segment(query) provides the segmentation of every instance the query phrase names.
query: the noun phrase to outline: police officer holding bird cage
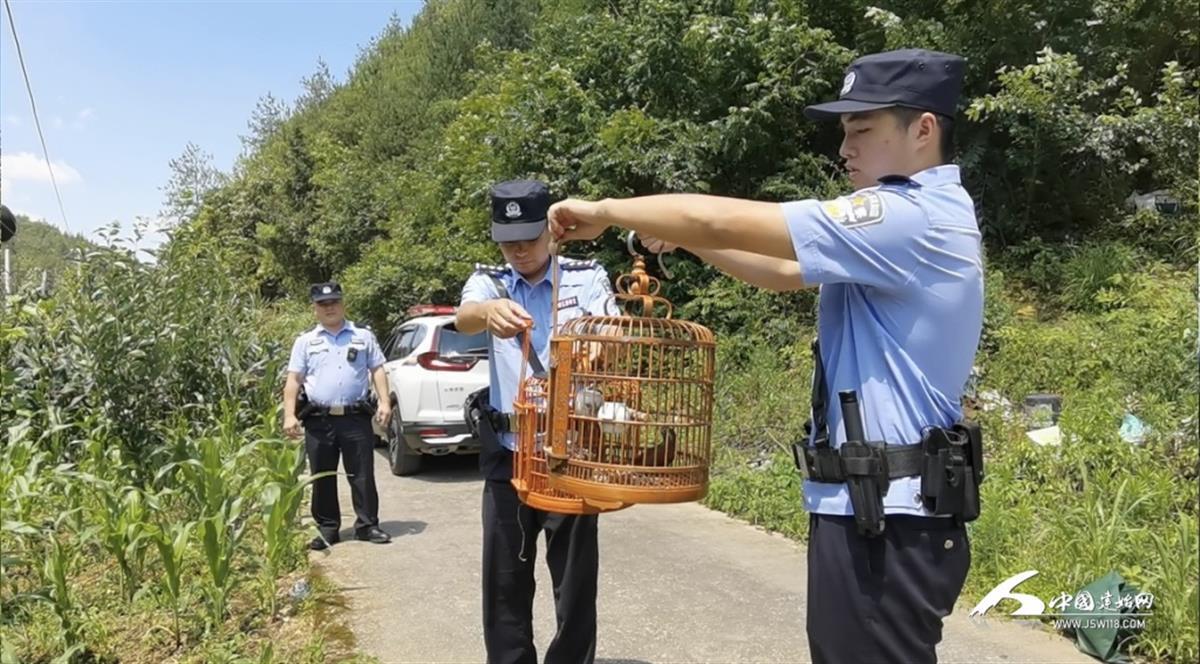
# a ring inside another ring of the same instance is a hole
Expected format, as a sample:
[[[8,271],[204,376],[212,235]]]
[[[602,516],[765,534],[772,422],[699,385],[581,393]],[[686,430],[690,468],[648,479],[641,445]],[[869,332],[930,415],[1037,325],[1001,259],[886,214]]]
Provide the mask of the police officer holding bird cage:
[[[510,428],[522,363],[521,335],[531,335],[530,372],[543,373],[548,364],[553,309],[557,308],[560,323],[584,315],[618,315],[607,272],[594,261],[561,259],[552,254],[546,218],[551,196],[544,182],[522,180],[497,183],[491,191],[491,234],[508,264],[501,266],[478,266],[463,288],[456,320],[457,330],[466,334],[489,332],[489,387],[478,425],[481,442],[480,466],[485,478],[482,503],[483,543],[482,581],[484,640],[489,664],[534,664],[538,661],[533,639],[534,562],[539,531],[545,531],[546,560],[552,576],[558,629],[544,656],[547,664],[592,663],[595,654],[598,553],[597,515],[562,515],[523,506],[512,484],[515,437]],[[557,271],[559,283],[558,301],[552,301],[552,271]]]
[[[390,417],[390,403],[385,399],[379,401],[377,409],[368,402],[369,380],[373,382],[376,394],[388,395],[383,365],[385,360],[373,333],[346,319],[341,286],[334,282],[313,284],[309,293],[318,325],[295,339],[288,366],[284,394],[284,431],[289,437],[298,438],[303,428],[310,471],[314,474],[337,471],[340,453],[348,477],[356,518],[354,526],[355,539],[386,544],[391,537],[379,528],[377,491],[374,478],[374,455],[375,437],[371,421],[372,415],[383,424]],[[341,516],[335,475],[328,475],[313,481],[311,512],[320,534],[309,543],[312,550],[322,550],[339,541]]]
[[[807,632],[815,662],[934,662],[944,617],[952,611],[971,562],[964,522],[978,517],[982,459],[979,428],[962,418],[961,398],[982,330],[983,269],[975,207],[951,161],[952,129],[965,67],[959,56],[914,49],[875,54],[855,59],[846,72],[838,100],[806,108],[811,120],[839,121],[844,134],[840,152],[855,192],[834,199],[772,203],[693,195],[671,195],[600,201],[565,200],[549,211],[552,232],[560,239],[594,239],[611,225],[636,230],[655,251],[681,246],[730,275],[760,287],[784,292],[819,285],[818,341],[814,343],[813,415],[807,441],[796,445],[796,462],[804,475],[804,505],[810,513]]]

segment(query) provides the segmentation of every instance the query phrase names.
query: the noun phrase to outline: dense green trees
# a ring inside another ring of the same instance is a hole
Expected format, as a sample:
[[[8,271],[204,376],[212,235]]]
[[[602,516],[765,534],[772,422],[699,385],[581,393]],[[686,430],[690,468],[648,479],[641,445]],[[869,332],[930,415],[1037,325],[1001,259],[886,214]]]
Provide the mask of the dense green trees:
[[[1179,265],[1195,257],[1197,133],[1197,30],[1185,2],[893,2],[889,4],[665,0],[555,3],[446,0],[430,3],[409,28],[390,24],[365,51],[346,82],[334,83],[323,66],[308,80],[294,110],[266,97],[252,120],[246,153],[225,185],[213,191],[175,243],[218,239],[264,295],[283,296],[318,278],[343,277],[370,318],[381,325],[418,300],[452,300],[473,262],[496,257],[484,234],[486,187],[497,179],[519,176],[545,177],[561,195],[615,196],[682,190],[774,199],[828,195],[845,187],[835,163],[838,130],[809,123],[800,114],[805,104],[834,95],[844,66],[859,53],[911,45],[959,52],[969,59],[969,77],[956,139],[992,253],[1037,238],[1053,243],[1112,238]],[[1135,215],[1124,204],[1130,194],[1168,188],[1190,205],[1183,216]],[[671,288],[681,301],[700,296],[711,275],[693,266]],[[616,259],[620,241],[607,237],[596,247],[570,249]]]

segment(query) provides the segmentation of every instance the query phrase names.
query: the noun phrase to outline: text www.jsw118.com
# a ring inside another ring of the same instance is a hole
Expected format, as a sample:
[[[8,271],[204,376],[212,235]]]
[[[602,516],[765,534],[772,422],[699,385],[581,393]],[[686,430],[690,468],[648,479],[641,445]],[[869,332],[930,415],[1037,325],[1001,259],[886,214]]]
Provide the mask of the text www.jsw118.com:
[[[1145,628],[1145,618],[1129,617],[1109,617],[1105,618],[1058,618],[1054,620],[1055,630],[1107,629],[1130,630],[1141,630]]]

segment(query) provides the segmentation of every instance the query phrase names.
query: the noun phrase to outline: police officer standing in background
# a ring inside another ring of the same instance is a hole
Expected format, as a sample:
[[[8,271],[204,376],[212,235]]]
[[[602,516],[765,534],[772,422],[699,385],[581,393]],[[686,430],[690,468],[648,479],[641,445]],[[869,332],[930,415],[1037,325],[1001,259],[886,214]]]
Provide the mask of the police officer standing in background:
[[[552,577],[558,630],[545,655],[546,664],[588,664],[595,658],[598,559],[597,516],[568,516],[536,510],[521,504],[512,483],[515,439],[510,426],[520,376],[522,357],[521,334],[531,334],[530,371],[541,373],[548,365],[553,307],[557,309],[560,323],[583,315],[618,315],[607,272],[593,261],[563,260],[551,255],[546,218],[551,196],[545,184],[535,181],[508,181],[492,187],[492,239],[497,242],[508,265],[501,267],[479,266],[464,286],[455,326],[464,335],[489,331],[489,399],[479,423],[481,443],[480,465],[485,478],[482,503],[483,543],[482,579],[484,638],[489,664],[537,664],[537,655],[533,640],[534,565],[538,532],[546,531],[546,559]],[[555,269],[559,276],[558,302],[552,302],[552,276]]]
[[[379,528],[377,492],[374,477],[374,455],[375,437],[371,422],[372,407],[367,400],[370,377],[379,396],[389,394],[383,369],[385,359],[372,332],[346,320],[340,284],[332,282],[312,285],[310,294],[318,324],[311,330],[300,335],[293,344],[284,391],[284,432],[292,438],[299,437],[303,420],[307,455],[311,474],[338,470],[339,451],[349,480],[355,513],[355,539],[386,544],[391,537]],[[321,534],[310,542],[310,549],[322,550],[339,541],[341,517],[335,474],[313,481],[311,514]],[[385,423],[390,415],[390,404],[386,398],[379,400],[375,418]],[[301,386],[306,397],[298,413],[297,408]]]
[[[856,192],[830,201],[806,200],[780,204],[695,195],[671,195],[593,202],[567,199],[548,213],[555,236],[566,239],[594,239],[611,225],[637,230],[651,248],[682,246],[721,270],[748,283],[782,291],[820,285],[813,418],[808,444],[797,445],[797,461],[805,475],[804,500],[809,516],[807,632],[815,662],[934,662],[944,617],[951,612],[968,573],[970,556],[964,523],[978,516],[978,482],[983,478],[979,428],[962,420],[960,400],[978,345],[982,320],[983,272],[975,207],[951,161],[952,127],[965,67],[961,57],[922,50],[904,50],[865,56],[853,62],[846,73],[839,100],[805,109],[810,119],[839,120],[845,136],[839,151]]]

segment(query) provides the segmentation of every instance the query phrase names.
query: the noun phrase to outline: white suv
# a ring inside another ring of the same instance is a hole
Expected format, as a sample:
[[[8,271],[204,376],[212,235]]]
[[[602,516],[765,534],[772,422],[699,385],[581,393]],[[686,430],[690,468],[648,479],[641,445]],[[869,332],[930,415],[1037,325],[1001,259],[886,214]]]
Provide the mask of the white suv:
[[[391,471],[397,475],[410,475],[419,471],[422,455],[470,454],[479,452],[480,443],[464,420],[464,404],[469,395],[490,384],[487,354],[488,340],[486,331],[467,336],[455,330],[454,306],[422,305],[408,309],[406,321],[397,326],[384,344],[385,368],[392,406],[391,420],[383,428],[376,424],[376,433],[387,442]]]

